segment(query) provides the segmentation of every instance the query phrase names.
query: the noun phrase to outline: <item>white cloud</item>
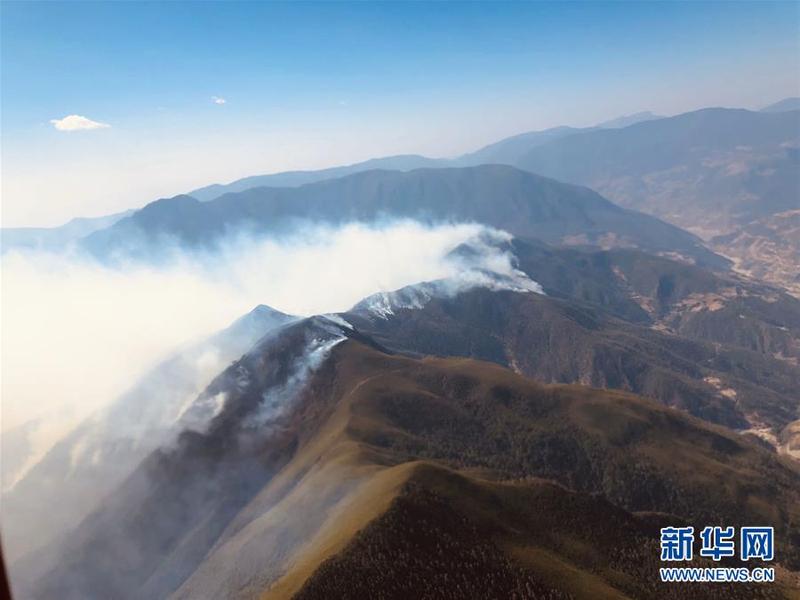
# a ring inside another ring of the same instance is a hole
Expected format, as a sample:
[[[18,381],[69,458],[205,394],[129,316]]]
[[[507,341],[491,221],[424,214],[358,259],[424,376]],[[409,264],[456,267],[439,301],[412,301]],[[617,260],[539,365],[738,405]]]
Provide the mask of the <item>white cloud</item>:
[[[218,105],[222,105],[226,104],[226,99],[221,97],[216,96],[212,96],[211,99],[214,104]]]
[[[69,115],[61,119],[52,119],[50,121],[57,130],[70,132],[74,131],[99,129],[106,128],[110,128],[109,124],[94,121],[86,117],[78,115]]]

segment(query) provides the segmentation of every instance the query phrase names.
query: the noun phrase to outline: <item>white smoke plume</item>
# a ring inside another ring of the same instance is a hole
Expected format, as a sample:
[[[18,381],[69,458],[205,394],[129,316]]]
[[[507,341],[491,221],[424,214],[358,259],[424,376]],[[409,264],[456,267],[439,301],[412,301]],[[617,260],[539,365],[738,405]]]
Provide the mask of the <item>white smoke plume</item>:
[[[367,297],[354,307],[354,310],[364,310],[380,318],[387,319],[399,309],[422,309],[433,298],[451,298],[459,294],[475,288],[485,288],[495,291],[510,291],[520,293],[530,293],[545,294],[541,285],[515,266],[515,258],[510,252],[499,249],[513,239],[507,232],[486,228],[477,235],[469,239],[458,249],[462,252],[454,252],[448,258],[454,274],[445,278],[422,282],[396,290],[379,292]]]
[[[379,225],[350,224],[342,227],[308,226],[281,238],[238,240],[224,245],[221,251],[203,255],[177,252],[174,259],[159,267],[137,264],[109,267],[71,253],[66,255],[12,252],[2,256],[2,428],[4,432],[28,427],[29,464],[72,427],[122,394],[146,371],[175,349],[212,333],[261,303],[291,314],[306,315],[346,310],[364,297],[423,281],[455,277],[465,266],[446,257],[455,247],[488,231],[481,225],[446,225],[430,227],[409,220]],[[486,251],[483,261],[496,262],[500,271],[509,271],[508,255]]]

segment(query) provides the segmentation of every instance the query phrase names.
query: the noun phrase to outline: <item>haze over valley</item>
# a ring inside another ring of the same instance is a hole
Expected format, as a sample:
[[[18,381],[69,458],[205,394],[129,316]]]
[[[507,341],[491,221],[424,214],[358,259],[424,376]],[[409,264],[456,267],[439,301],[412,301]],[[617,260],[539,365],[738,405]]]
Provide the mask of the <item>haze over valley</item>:
[[[16,600],[479,598],[790,599],[800,593],[800,73],[800,49],[789,4],[715,5],[454,5],[447,16],[438,5],[307,4],[307,18],[289,4],[194,3],[87,5],[3,5],[4,148],[3,225],[0,235],[2,274],[2,443],[0,521],[3,556]],[[773,527],[775,559],[714,561],[696,551],[694,567],[774,568],[775,582],[673,584],[660,580],[662,527]],[[64,56],[77,66],[63,79]]]

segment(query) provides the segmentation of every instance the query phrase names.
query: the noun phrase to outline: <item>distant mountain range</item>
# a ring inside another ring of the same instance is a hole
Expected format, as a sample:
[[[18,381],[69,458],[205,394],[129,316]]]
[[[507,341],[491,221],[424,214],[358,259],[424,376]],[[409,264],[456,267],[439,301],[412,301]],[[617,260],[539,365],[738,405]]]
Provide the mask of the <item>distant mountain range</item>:
[[[643,111],[636,113],[620,117],[600,123],[597,128],[613,129],[626,127],[637,123],[664,118],[663,116],[655,114],[649,111]]]
[[[507,138],[486,146],[476,151],[448,161],[453,166],[472,166],[484,164],[503,164],[512,165],[516,163],[519,157],[530,149],[554,140],[581,132],[593,130],[595,128],[575,128],[563,126],[540,131],[528,132]]]
[[[259,176],[192,192],[203,201],[228,191],[241,191],[251,186],[297,185],[377,167],[406,170],[423,167],[465,166],[494,163],[507,164],[559,180],[590,186],[617,204],[651,214],[701,236],[714,251],[733,258],[741,272],[763,277],[799,294],[793,271],[800,254],[800,246],[793,238],[779,235],[779,227],[764,227],[757,224],[800,208],[800,99],[788,98],[756,112],[737,109],[712,108],[664,118],[646,112],[585,129],[562,127],[514,136],[452,160],[432,159],[418,156],[390,157],[331,170]]]
[[[796,291],[792,274],[782,267],[772,269],[771,256],[782,255],[784,261],[800,256],[797,243],[780,238],[775,227],[758,227],[757,221],[800,209],[800,117],[797,98],[787,98],[756,112],[737,109],[712,108],[665,118],[648,112],[623,117],[589,128],[561,127],[516,135],[454,159],[437,159],[414,155],[383,157],[351,165],[313,171],[297,171],[249,177],[224,185],[217,184],[196,190],[188,194],[201,201],[209,201],[229,193],[238,193],[261,187],[296,187],[376,169],[401,171],[496,164],[506,164],[559,180],[588,186],[616,203],[660,218],[700,236],[713,251],[732,258],[745,274],[767,274],[770,281]],[[46,230],[3,230],[3,249],[22,246],[56,247],[109,227],[128,214],[120,214],[97,220],[83,220],[81,227],[68,226]],[[761,251],[762,246],[776,249]]]
[[[416,156],[380,159],[381,167],[402,170],[422,167],[465,166],[486,163],[507,164],[559,180],[588,186],[618,204],[650,214],[688,230],[708,241],[715,251],[734,258],[749,273],[770,273],[770,281],[796,291],[793,275],[781,267],[772,270],[771,252],[759,252],[759,246],[780,247],[779,255],[800,258],[800,246],[775,234],[775,228],[748,227],[756,222],[800,207],[800,99],[788,98],[756,112],[737,109],[711,108],[662,119],[647,112],[586,129],[562,127],[514,136],[450,161]],[[203,201],[227,191],[239,191],[253,185],[300,185],[339,174],[356,172],[375,167],[371,161],[334,170],[260,176],[194,192]],[[748,255],[742,256],[743,243],[734,241],[739,231],[750,240]],[[753,230],[761,232],[753,238]]]
[[[783,112],[800,110],[800,97],[790,97],[767,106],[761,109],[761,112]]]
[[[761,113],[729,109],[708,109],[669,118],[645,122],[621,129],[591,131],[556,140],[546,145],[533,148],[519,159],[516,166],[561,180],[589,186],[622,205],[656,215],[705,237],[728,232],[757,218],[798,207],[798,170],[800,158],[800,112]]]
[[[274,174],[253,176],[238,180],[229,184],[216,184],[191,191],[188,195],[201,201],[208,201],[216,198],[224,194],[240,192],[259,187],[295,187],[307,184],[345,176],[369,170],[389,170],[406,171],[423,168],[435,168],[441,166],[451,166],[447,160],[433,159],[417,155],[400,155],[373,159],[356,164],[319,170],[301,171],[291,171]]]
[[[25,227],[21,228],[2,228],[0,238],[0,252],[5,252],[12,249],[29,250],[40,250],[59,251],[94,232],[111,226],[122,219],[136,212],[132,209],[111,215],[93,218],[74,218],[61,227],[46,228]]]
[[[226,194],[212,201],[201,202],[187,195],[158,201],[105,229],[94,233],[84,239],[84,245],[99,257],[132,251],[155,256],[162,255],[164,245],[172,243],[192,247],[209,247],[233,230],[256,234],[285,230],[302,221],[340,225],[352,221],[375,222],[381,219],[413,218],[427,223],[478,222],[521,236],[574,245],[627,246],[640,247],[653,252],[670,253],[713,267],[725,267],[726,261],[708,250],[692,235],[649,216],[619,208],[589,189],[565,184],[504,165],[483,165],[478,167],[425,169],[406,172],[374,170],[292,188],[256,188],[235,194]]]
[[[615,119],[590,128],[557,127],[541,131],[527,132],[501,140],[478,150],[453,159],[438,159],[415,155],[389,156],[341,167],[310,171],[297,171],[248,177],[225,185],[217,184],[191,191],[187,194],[203,201],[210,200],[224,193],[242,191],[253,187],[268,186],[274,187],[295,186],[372,169],[405,170],[451,166],[473,166],[481,164],[507,164],[524,168],[525,155],[532,150],[563,138],[590,133],[598,133],[601,139],[616,139],[616,132],[603,130],[623,129],[633,125],[673,118],[659,116],[646,111]],[[657,148],[660,144],[658,136],[663,135],[661,131],[676,128],[675,136],[683,135],[687,145],[691,140],[686,138],[697,123],[696,119],[706,120],[705,127],[723,129],[731,126],[731,136],[739,136],[738,129],[746,128],[740,135],[744,138],[754,133],[752,124],[748,125],[745,121],[752,112],[734,109],[712,108],[676,116],[679,121],[667,121],[661,130],[647,130],[642,136],[656,135],[651,144],[652,148]],[[764,113],[785,113],[800,109],[800,99],[788,98],[760,110]],[[789,140],[797,135],[797,124],[790,119],[784,132]],[[720,142],[718,147],[734,150],[737,142],[731,138]],[[533,171],[543,175],[549,175],[559,179],[570,180],[554,173]],[[736,122],[736,112],[743,121],[741,125]],[[697,137],[704,135],[707,131],[697,131]],[[672,145],[680,144],[680,139],[671,141]],[[649,154],[645,154],[638,159],[646,160]],[[633,140],[637,133],[627,133]],[[726,122],[714,123],[715,119],[719,121],[728,118]],[[706,115],[701,117],[688,117],[696,114]],[[544,149],[543,154],[547,155],[551,152]],[[590,143],[597,143],[593,139],[589,137]],[[575,145],[579,146],[584,142],[578,141]],[[681,118],[690,119],[682,123]]]
[[[645,111],[604,122],[594,127],[576,128],[565,126],[556,127],[545,130],[528,132],[513,136],[488,145],[474,152],[468,153],[453,159],[431,158],[418,155],[401,155],[374,159],[351,165],[311,171],[293,171],[281,173],[253,176],[237,180],[229,184],[215,184],[191,191],[187,194],[202,201],[211,200],[225,193],[237,192],[256,187],[268,186],[273,187],[291,187],[374,169],[396,170],[405,171],[422,168],[453,167],[474,166],[484,164],[504,164],[515,165],[523,154],[532,148],[560,138],[601,128],[618,128],[649,120],[661,118],[649,111]]]
[[[800,110],[760,112],[724,109],[709,109],[674,117],[641,123],[623,129],[590,131],[559,139],[532,149],[517,162],[517,166],[559,179],[589,186],[620,205],[654,215],[699,235],[717,252],[736,259],[744,273],[769,273],[769,281],[797,291],[794,272],[800,256],[800,246],[794,238],[781,236],[779,225],[766,227],[757,224],[800,209]],[[743,237],[749,240],[746,251]]]

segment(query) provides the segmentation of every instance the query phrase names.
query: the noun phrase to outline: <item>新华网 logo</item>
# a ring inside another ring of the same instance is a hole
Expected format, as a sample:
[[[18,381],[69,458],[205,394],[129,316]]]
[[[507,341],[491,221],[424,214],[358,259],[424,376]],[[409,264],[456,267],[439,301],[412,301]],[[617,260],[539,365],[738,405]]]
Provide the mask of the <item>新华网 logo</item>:
[[[699,532],[699,556],[717,562],[725,558],[736,557],[738,544],[738,558],[742,561],[759,560],[767,562],[774,560],[774,527],[761,526],[757,527],[747,526],[740,527],[737,539],[735,527],[707,526]],[[671,567],[660,569],[661,580],[665,582],[770,582],[775,580],[775,568],[759,567],[750,568],[744,567]],[[665,527],[660,530],[661,561],[670,562],[688,562],[693,560],[695,545],[695,527]]]

